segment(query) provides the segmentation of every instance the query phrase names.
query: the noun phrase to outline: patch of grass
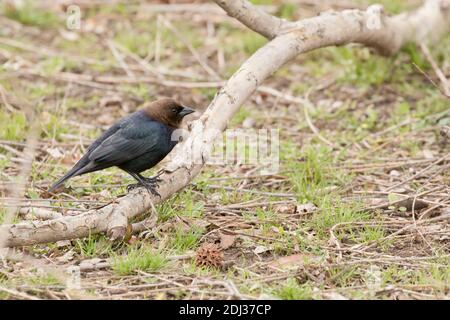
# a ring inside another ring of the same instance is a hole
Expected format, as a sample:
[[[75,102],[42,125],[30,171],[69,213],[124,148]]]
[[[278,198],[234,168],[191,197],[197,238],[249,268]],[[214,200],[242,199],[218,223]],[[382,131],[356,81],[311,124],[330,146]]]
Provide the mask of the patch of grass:
[[[358,266],[344,266],[340,267],[333,267],[329,268],[328,275],[328,280],[336,286],[339,287],[346,287],[354,285],[356,283],[360,284],[364,281],[362,279],[366,276],[365,271],[361,270]]]
[[[5,217],[6,213],[6,208],[0,208],[0,224],[4,222]]]
[[[255,52],[261,47],[266,44],[268,40],[264,37],[258,34],[251,32],[242,32],[242,30],[231,29],[227,30],[223,28],[220,33],[222,40],[226,45],[225,50],[226,58],[232,59],[232,56],[236,54],[236,52],[244,52],[248,56],[252,55]],[[236,70],[236,66],[233,66],[229,71],[230,73]]]
[[[70,128],[66,123],[62,122],[60,116],[57,114],[53,114],[46,112],[42,115],[41,128],[41,137],[46,138],[54,138],[59,141],[62,139],[61,136],[62,134],[66,134],[70,132]]]
[[[22,24],[31,26],[35,26],[44,28],[48,28],[55,27],[59,21],[57,16],[51,11],[43,10],[38,7],[34,5],[32,1],[27,1],[21,6],[15,6],[4,4],[1,6],[3,14],[10,19],[14,20]]]
[[[29,287],[25,290],[32,294],[39,295],[40,291],[34,289],[39,289],[51,287],[61,287],[62,283],[56,277],[51,274],[42,272],[41,270],[34,269],[32,274],[23,276],[14,276],[11,274],[7,277],[0,273],[0,285],[4,287],[14,289],[18,287]],[[14,297],[7,293],[0,290],[0,300],[12,298]]]
[[[281,5],[277,13],[277,16],[289,20],[293,20],[294,18],[295,12],[297,8],[298,7],[294,4],[288,3]]]
[[[160,270],[165,267],[168,263],[167,259],[159,252],[151,248],[144,246],[137,248],[132,248],[128,251],[126,255],[121,256],[117,255],[113,257],[112,262],[112,268],[117,274],[122,275],[129,275],[134,273],[139,270],[147,272],[156,272]]]
[[[256,5],[270,5],[274,3],[274,1],[272,0],[250,0],[250,2]]]
[[[106,256],[108,256],[111,251],[111,242],[103,235],[90,235],[85,239],[77,239],[75,243],[75,251],[84,257],[87,258]]]
[[[57,93],[59,88],[57,88],[54,84],[47,82],[37,82],[27,87],[27,98],[32,101],[36,100],[38,101],[56,94]],[[42,109],[42,105],[37,106]]]
[[[211,267],[205,266],[198,266],[195,262],[194,260],[188,262],[183,264],[183,272],[187,275],[194,275],[200,277],[211,277],[213,276],[222,277],[223,274],[219,269]]]
[[[363,4],[368,6],[372,4],[381,4],[387,13],[392,14],[397,14],[406,10],[411,7],[411,4],[406,1],[402,1],[382,0],[357,0],[358,3]]]
[[[105,14],[111,13],[116,14],[118,14],[126,16],[130,14],[132,14],[132,7],[127,5],[126,3],[114,3],[114,4],[102,7],[102,13]]]
[[[325,189],[345,182],[344,177],[338,171],[333,169],[331,165],[332,163],[331,154],[329,148],[324,146],[310,147],[306,147],[302,150],[298,150],[298,147],[294,145],[287,145],[294,150],[290,153],[297,159],[291,159],[288,164],[288,167],[292,172],[290,179],[298,199],[302,203],[319,201],[323,194],[330,192]]]
[[[239,110],[233,117],[230,122],[230,127],[235,127],[241,124],[242,124],[242,122],[252,114],[245,106],[242,106]]]
[[[168,246],[172,249],[179,253],[182,253],[188,250],[191,250],[198,246],[198,242],[203,232],[203,229],[197,226],[193,226],[188,230],[183,229],[185,228],[180,227],[176,227],[175,232],[171,235]]]
[[[434,121],[441,119],[445,117],[450,118],[448,103],[448,99],[442,96],[442,94],[434,89],[426,90],[425,96],[421,100],[417,102],[416,106],[415,116],[430,122],[433,123],[433,118],[428,117],[435,114]]]
[[[157,207],[158,216],[160,221],[164,222],[169,220],[175,216],[178,212],[176,208],[174,206],[174,200],[173,198],[170,200],[166,201]]]
[[[213,100],[213,99],[217,92],[217,89],[215,88],[196,88],[192,89],[192,91],[193,94],[198,94],[204,97],[209,101]]]
[[[434,265],[426,269],[422,270],[417,270],[415,278],[415,282],[418,284],[423,284],[425,285],[430,284],[434,285],[442,290],[448,290],[450,281],[450,265],[447,264],[446,266],[442,266]]]
[[[393,60],[375,55],[367,48],[359,48],[342,47],[338,48],[332,48],[331,51],[335,61],[340,61],[340,63],[344,65],[344,73],[341,81],[357,85],[363,87],[367,87],[375,85],[379,85],[388,80],[393,68]]]
[[[220,203],[225,205],[228,204],[234,203],[243,202],[250,200],[251,196],[251,194],[243,194],[236,191],[233,191],[222,189],[219,190],[220,196]]]
[[[83,67],[82,66],[79,62],[78,62],[74,60],[60,57],[53,57],[46,59],[41,62],[41,67],[44,75],[52,75],[62,71],[70,72],[71,71],[76,71]]]
[[[203,207],[203,203],[196,201],[193,192],[190,190],[186,190],[177,201],[179,204],[183,206],[183,210],[181,212],[177,212],[183,216],[191,218],[197,218],[201,217],[204,208]]]
[[[366,137],[371,132],[376,131],[380,123],[379,118],[379,111],[372,107],[371,105],[366,108],[362,109],[358,109],[354,111],[346,110],[347,114],[345,116],[343,110],[338,113],[343,116],[340,121],[337,125],[341,134],[334,140],[346,145],[351,142],[355,142],[360,141]]]
[[[10,140],[19,141],[25,138],[26,134],[27,122],[25,114],[21,113],[14,113],[0,112],[0,138],[6,140]]]
[[[131,31],[127,29],[123,29],[116,35],[115,40],[120,45],[124,47],[129,51],[141,57],[146,57],[148,53],[149,43],[152,43],[153,39],[151,34],[147,32],[138,33]]]
[[[427,60],[421,51],[415,43],[409,43],[402,48],[401,51],[402,52],[409,56],[410,60],[415,64],[421,69],[425,71],[430,69],[431,67]]]
[[[191,190],[187,189],[183,192],[179,193],[175,195],[169,200],[158,206],[158,216],[161,221],[168,221],[176,215],[183,216],[191,218],[197,218],[201,217],[204,208],[202,203],[197,201],[196,200]],[[184,208],[181,210],[178,208],[180,207]]]
[[[294,150],[293,154],[297,154],[297,161],[291,160],[288,167],[292,172],[290,179],[299,202],[304,203],[312,202],[318,207],[318,211],[313,214],[308,224],[317,234],[320,238],[324,237],[328,237],[328,230],[336,224],[344,222],[363,221],[369,218],[368,214],[364,213],[357,202],[351,203],[347,203],[343,202],[338,194],[333,189],[338,189],[346,184],[352,178],[333,167],[329,148],[325,147],[307,147],[299,152]]]
[[[153,93],[151,89],[147,84],[143,84],[141,83],[139,84],[127,85],[123,85],[121,86],[124,91],[132,95],[145,101],[151,101],[152,99]]]
[[[79,62],[82,68],[80,72],[93,70],[99,72],[105,72],[111,69],[116,63],[116,61],[112,55],[111,52],[95,45],[98,43],[98,36],[94,33],[85,33],[77,39],[54,38],[54,46],[59,50],[67,53],[68,55],[81,56],[87,57],[93,60],[98,60],[98,63],[86,64]],[[72,64],[78,63],[70,59]]]
[[[403,120],[409,116],[411,112],[411,107],[409,103],[405,101],[400,101],[394,106],[393,113],[393,118],[399,122]]]
[[[373,242],[378,242],[386,236],[385,230],[379,226],[365,226],[358,228],[352,228],[352,226],[347,227],[349,228],[342,229],[336,232],[337,238],[340,240],[350,241],[354,243],[363,244],[367,244]]]
[[[327,239],[329,236],[328,230],[335,225],[341,223],[356,222],[365,221],[371,218],[369,214],[360,210],[358,203],[344,203],[340,198],[333,195],[324,196],[318,206],[319,208],[319,212],[313,215],[308,224],[317,234],[318,238]]]
[[[57,278],[50,274],[46,274],[44,275],[40,275],[33,277],[26,278],[26,282],[31,286],[39,287],[40,286],[53,286],[60,285],[60,283],[58,279]]]
[[[294,95],[299,96],[303,95],[307,92],[310,87],[311,86],[307,83],[303,82],[293,82],[291,85],[291,90],[292,90]]]
[[[427,268],[417,270],[407,269],[400,266],[390,266],[381,271],[381,285],[383,286],[395,284],[403,285],[407,284],[414,285],[432,285],[440,291],[445,291],[448,286],[450,278],[450,266],[431,265]]]
[[[242,41],[241,43],[243,47],[243,50],[249,55],[251,55],[264,45],[267,43],[267,39],[264,37],[258,34],[251,33],[251,34],[244,33],[242,37]]]
[[[79,110],[85,108],[89,103],[84,99],[77,97],[67,97],[65,103],[67,110]],[[95,99],[90,99],[91,102],[95,102],[91,100],[98,100],[94,98]]]
[[[405,140],[406,141],[402,141],[399,145],[400,148],[407,151],[413,157],[418,155],[421,151],[422,150],[419,143],[417,141]]]
[[[273,294],[281,299],[286,300],[309,300],[313,298],[313,291],[311,285],[307,283],[299,284],[297,280],[293,278],[290,278],[283,284],[273,291]]]

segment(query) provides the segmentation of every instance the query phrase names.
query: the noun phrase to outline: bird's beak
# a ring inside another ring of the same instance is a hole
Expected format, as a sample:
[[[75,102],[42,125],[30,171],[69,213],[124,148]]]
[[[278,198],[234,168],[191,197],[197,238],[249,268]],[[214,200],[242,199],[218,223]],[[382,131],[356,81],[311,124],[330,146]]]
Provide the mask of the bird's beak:
[[[191,108],[184,106],[183,107],[183,108],[179,113],[180,116],[183,117],[187,115],[195,112],[195,110]]]

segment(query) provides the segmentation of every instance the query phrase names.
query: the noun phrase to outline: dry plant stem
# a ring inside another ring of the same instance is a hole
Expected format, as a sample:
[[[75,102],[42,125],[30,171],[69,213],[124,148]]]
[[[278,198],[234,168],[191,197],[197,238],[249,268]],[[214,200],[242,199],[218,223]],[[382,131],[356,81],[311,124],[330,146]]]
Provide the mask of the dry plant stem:
[[[36,121],[34,112],[28,110],[28,116],[31,122],[31,127],[27,138],[26,145],[23,151],[23,161],[20,167],[18,178],[13,185],[10,186],[10,195],[12,199],[9,206],[6,211],[4,219],[5,225],[10,225],[13,221],[18,211],[20,204],[19,198],[22,198],[25,192],[26,183],[31,172],[32,163],[34,158],[37,146],[37,138],[39,134],[38,125],[38,121]],[[7,247],[8,240],[8,236],[6,233],[0,232],[0,248]]]
[[[420,47],[421,49],[426,58],[431,65],[436,75],[439,79],[441,83],[443,92],[443,94],[449,98],[450,98],[450,84],[442,70],[441,70],[436,62],[433,58],[429,50],[428,46],[422,43],[421,42]]]
[[[254,8],[251,4],[242,0],[227,1],[215,0],[228,14],[236,18],[252,29],[272,39],[247,60],[219,91],[201,118],[191,123],[191,133],[184,143],[175,147],[173,160],[168,165],[169,170],[160,177],[163,181],[158,190],[162,198],[152,196],[144,190],[138,189],[119,199],[114,203],[97,210],[91,210],[78,216],[63,218],[40,222],[26,222],[14,225],[0,225],[0,233],[5,235],[5,246],[19,246],[84,237],[94,233],[105,232],[114,237],[125,237],[129,225],[119,223],[148,211],[151,207],[151,201],[156,205],[184,187],[199,173],[208,156],[211,145],[226,127],[229,121],[245,101],[263,81],[285,64],[300,54],[319,48],[356,42],[367,46],[374,47],[384,54],[391,54],[397,51],[407,42],[427,42],[427,40],[436,40],[450,28],[449,0],[430,0],[414,12],[390,17],[385,16],[379,6],[372,6],[367,11],[347,10],[340,12],[327,12],[315,17],[292,23],[285,23],[281,20]]]

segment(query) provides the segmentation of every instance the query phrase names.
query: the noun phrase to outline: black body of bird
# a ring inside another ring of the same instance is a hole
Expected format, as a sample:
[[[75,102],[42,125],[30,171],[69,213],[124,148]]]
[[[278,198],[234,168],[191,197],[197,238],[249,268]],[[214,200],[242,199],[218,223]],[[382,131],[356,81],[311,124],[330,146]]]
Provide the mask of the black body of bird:
[[[160,195],[155,191],[159,178],[144,178],[140,173],[156,165],[173,149],[177,142],[172,140],[172,134],[174,130],[178,129],[182,121],[183,117],[196,111],[168,98],[164,98],[151,103],[144,108],[133,113],[123,118],[114,124],[90,145],[85,155],[75,164],[73,168],[55,183],[48,191],[52,192],[67,180],[73,177],[111,167],[116,166],[128,173],[138,181],[138,185],[144,186],[155,195]]]

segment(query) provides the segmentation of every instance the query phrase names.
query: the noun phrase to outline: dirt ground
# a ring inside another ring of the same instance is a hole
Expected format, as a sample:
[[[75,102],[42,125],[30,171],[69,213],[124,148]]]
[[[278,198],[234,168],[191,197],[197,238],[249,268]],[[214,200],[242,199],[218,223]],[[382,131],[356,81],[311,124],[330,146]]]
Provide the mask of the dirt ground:
[[[263,176],[258,165],[244,164],[208,165],[189,186],[156,208],[158,222],[143,230],[124,243],[111,243],[105,235],[18,248],[11,257],[0,260],[0,298],[5,299],[360,299],[448,299],[450,286],[450,159],[449,150],[450,102],[439,89],[440,81],[420,48],[411,44],[391,58],[381,57],[367,48],[355,45],[322,49],[298,57],[275,74],[247,101],[229,125],[229,129],[278,129],[280,145],[278,173]],[[45,190],[78,160],[92,140],[116,120],[139,108],[141,104],[166,95],[204,111],[222,82],[267,41],[228,16],[210,2],[182,1],[170,5],[165,1],[107,1],[103,4],[75,1],[82,15],[80,28],[67,29],[67,6],[53,1],[34,1],[19,9],[7,1],[0,5],[0,219],[19,200],[20,206],[72,215],[107,204],[125,193],[132,179],[120,170],[110,169],[72,179],[61,193],[50,196]],[[365,8],[370,1],[331,1],[317,5],[313,0],[287,4],[288,1],[253,1],[272,13],[290,19],[300,19],[328,9]],[[428,49],[442,72],[450,78],[450,35]],[[381,1],[391,14],[413,8],[418,1]],[[35,145],[32,164],[27,173],[24,149]],[[15,222],[36,217],[23,209]],[[26,188],[22,194],[16,190],[21,177],[26,177]]]

